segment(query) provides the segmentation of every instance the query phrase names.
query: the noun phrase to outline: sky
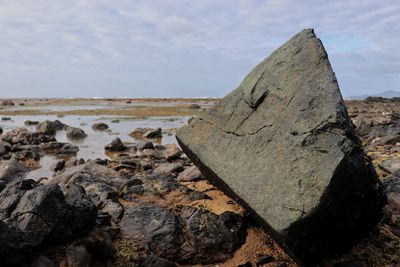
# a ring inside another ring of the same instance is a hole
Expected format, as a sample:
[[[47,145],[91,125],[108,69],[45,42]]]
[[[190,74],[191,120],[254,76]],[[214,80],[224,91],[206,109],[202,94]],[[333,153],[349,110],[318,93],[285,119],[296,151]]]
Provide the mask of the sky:
[[[314,28],[317,35],[324,43],[344,96],[373,94],[389,90],[400,90],[400,0],[337,0],[333,1],[303,0],[150,0],[0,0],[0,97],[210,97],[222,97],[237,87],[246,74],[257,64],[296,33],[305,28]]]

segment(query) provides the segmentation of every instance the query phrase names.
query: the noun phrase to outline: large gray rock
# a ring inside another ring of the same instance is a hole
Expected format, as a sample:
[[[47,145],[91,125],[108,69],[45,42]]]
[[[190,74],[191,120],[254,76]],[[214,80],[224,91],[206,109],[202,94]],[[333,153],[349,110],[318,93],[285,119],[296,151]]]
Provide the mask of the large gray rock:
[[[7,182],[7,183],[19,180],[23,178],[29,170],[28,169],[25,165],[16,160],[16,159],[12,158],[12,159],[5,161],[1,161],[0,164],[0,180],[3,180]]]
[[[7,142],[11,144],[22,144],[27,145],[25,144],[30,144],[30,140],[32,139],[32,136],[29,130],[25,128],[16,128],[8,132],[2,136],[2,140]]]
[[[177,132],[177,139],[184,152],[188,155],[208,179],[251,211],[256,219],[266,227],[289,252],[305,263],[309,263],[353,245],[381,219],[381,209],[386,200],[381,185],[369,160],[365,155],[349,118],[336,80],[323,45],[310,28],[296,35],[253,69],[246,77],[239,87],[208,111]]]
[[[83,188],[77,185],[72,185],[66,188],[64,194],[58,184],[51,184],[41,185],[30,179],[8,184],[0,193],[0,266],[3,266],[2,260],[6,254],[24,253],[24,249],[30,249],[37,246],[58,243],[83,235],[94,225],[97,215],[97,208],[86,194]]]
[[[58,185],[53,184],[51,185],[47,185],[39,186],[26,192],[20,199],[16,207],[12,213],[10,218],[16,218],[18,228],[26,234],[23,237],[23,242],[27,245],[38,246],[48,234],[61,223],[67,210],[67,207],[64,199],[64,195]]]
[[[55,135],[57,130],[62,130],[65,126],[63,123],[58,120],[52,121],[46,120],[42,122],[38,124],[37,123],[36,130],[39,132],[49,135]]]

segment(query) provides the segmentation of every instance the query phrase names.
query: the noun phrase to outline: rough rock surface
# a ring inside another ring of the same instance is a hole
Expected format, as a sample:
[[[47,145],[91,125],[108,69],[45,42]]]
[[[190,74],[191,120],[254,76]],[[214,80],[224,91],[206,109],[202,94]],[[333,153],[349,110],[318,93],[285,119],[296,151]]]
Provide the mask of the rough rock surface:
[[[110,127],[105,123],[99,122],[101,123],[95,123],[92,125],[92,129],[97,130],[101,130],[99,131],[106,130]]]
[[[3,180],[7,182],[7,183],[10,182],[19,180],[23,178],[25,174],[28,170],[23,164],[13,158],[7,161],[4,161],[0,162],[0,180]]]
[[[400,157],[396,157],[382,161],[379,165],[379,167],[383,168],[384,170],[389,172],[392,173],[396,172],[396,171],[400,170]]]
[[[23,253],[23,250],[39,246],[46,240],[57,243],[82,234],[88,230],[94,224],[98,210],[85,194],[85,192],[77,187],[73,188],[67,188],[65,197],[58,184],[53,184],[41,185],[32,180],[23,180],[16,183],[10,183],[0,194],[0,240],[0,255],[4,256],[3,253]],[[0,261],[0,265],[2,266],[3,257]]]
[[[61,130],[66,126],[58,120],[52,121],[46,120],[42,122],[38,124],[37,124],[36,128],[37,132],[40,132],[49,135],[55,135],[56,133],[56,131]]]
[[[110,151],[123,151],[127,148],[126,147],[123,143],[120,138],[116,137],[111,143],[106,145],[105,148],[105,150]]]
[[[87,137],[87,135],[82,129],[74,127],[68,127],[66,130],[66,135],[68,139],[73,139],[71,140],[78,139],[83,139]]]
[[[183,233],[178,223],[178,218],[172,214],[169,210],[155,205],[145,205],[143,206],[133,206],[126,209],[123,217],[120,223],[122,238],[136,238],[143,236],[152,251],[156,251],[159,256],[167,258],[173,258],[179,250],[184,240]]]
[[[154,139],[161,138],[162,136],[162,129],[160,128],[155,129],[151,128],[137,128],[129,134],[131,135],[129,136],[140,139]]]
[[[202,180],[204,179],[204,177],[200,171],[194,166],[188,168],[187,169],[179,174],[177,178],[179,182],[186,182]]]
[[[2,136],[2,140],[12,144],[28,145],[45,143],[55,141],[54,137],[46,135],[46,134],[38,132],[34,133],[31,133],[28,129],[24,128],[15,128]]]
[[[251,210],[255,217],[277,237],[286,248],[301,260],[308,263],[352,245],[377,223],[381,217],[381,210],[386,200],[381,185],[371,164],[362,149],[346,110],[336,79],[323,46],[312,30],[307,29],[296,35],[252,70],[236,90],[227,95],[221,102],[177,132],[177,139],[185,153],[190,157],[208,179]]]

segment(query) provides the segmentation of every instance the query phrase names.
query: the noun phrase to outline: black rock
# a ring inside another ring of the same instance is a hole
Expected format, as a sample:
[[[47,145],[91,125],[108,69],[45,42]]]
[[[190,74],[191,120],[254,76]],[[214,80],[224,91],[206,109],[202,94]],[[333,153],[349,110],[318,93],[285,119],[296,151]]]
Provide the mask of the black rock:
[[[123,151],[127,148],[126,147],[123,143],[120,138],[116,137],[111,143],[106,145],[105,148],[105,150],[109,151],[118,152]]]
[[[65,166],[65,162],[66,164],[65,160],[61,159],[62,160],[59,160],[50,166],[50,170],[55,171],[53,172],[57,172],[63,170]]]
[[[90,254],[84,246],[78,246],[70,245],[66,250],[66,258],[67,266],[75,267],[89,267],[90,265],[91,260],[91,256]]]
[[[368,266],[359,261],[347,261],[345,262],[339,262],[334,264],[333,267],[366,267]]]
[[[194,264],[199,263],[206,264],[225,260],[231,257],[236,248],[242,244],[244,240],[245,230],[242,219],[240,216],[230,212],[225,212],[219,215],[203,210],[194,209],[193,212],[188,214],[186,218],[184,218],[185,224],[184,232],[187,241],[190,246],[182,246],[188,248],[182,254],[182,261]]]
[[[150,255],[141,259],[138,264],[139,267],[176,267],[176,264],[173,262],[163,258],[161,258],[155,255]]]
[[[76,235],[80,235],[88,231],[95,223],[97,215],[97,208],[85,191],[81,186],[74,184],[68,186],[65,190],[65,200],[68,205],[69,212],[65,218],[64,217],[63,223],[58,226],[57,231],[52,238],[61,239],[63,235],[70,236]]]
[[[66,131],[66,135],[68,139],[74,140],[78,140],[83,139],[87,137],[87,134],[82,129],[74,127],[67,127]]]
[[[146,242],[150,250],[151,251],[161,257],[168,259],[176,259],[181,246],[184,240],[183,232],[179,224],[178,219],[174,214],[167,209],[153,204],[146,205],[139,205],[127,207],[125,210],[124,215],[120,223],[121,233],[121,238],[132,239],[137,239],[144,238],[144,242]]]
[[[10,182],[17,181],[23,178],[28,171],[28,168],[23,164],[17,160],[13,158],[7,161],[1,161],[0,164],[0,180],[2,180],[8,183]]]
[[[23,123],[27,126],[38,125],[39,123],[39,121],[35,121],[27,120]]]
[[[108,129],[110,127],[106,124],[101,122],[102,123],[95,123],[92,125],[92,129],[101,131],[104,130]]]
[[[84,243],[88,251],[96,258],[102,259],[106,259],[110,258],[114,255],[115,251],[115,249],[110,235],[106,232],[98,228],[94,228],[88,235],[85,239]]]
[[[138,142],[137,148],[142,150],[147,149],[154,149],[154,145],[153,142],[149,141],[143,141],[139,143]]]
[[[158,129],[154,129],[148,130],[148,131],[144,133],[143,137],[145,138],[154,139],[161,138],[162,136],[162,129],[160,128],[156,128]]]
[[[55,135],[56,133],[56,131],[61,130],[66,126],[58,120],[52,121],[47,120],[37,124],[36,128],[37,132],[43,133],[47,135]]]
[[[52,231],[55,228],[63,221],[64,215],[67,211],[67,206],[62,192],[59,186],[54,184],[50,184],[48,185],[38,186],[26,192],[20,199],[17,205],[11,214],[11,218],[16,218],[18,228],[25,233],[21,239],[25,246],[36,246],[42,243],[42,242]]]
[[[30,267],[56,267],[56,264],[48,258],[44,256],[36,256],[32,261]]]

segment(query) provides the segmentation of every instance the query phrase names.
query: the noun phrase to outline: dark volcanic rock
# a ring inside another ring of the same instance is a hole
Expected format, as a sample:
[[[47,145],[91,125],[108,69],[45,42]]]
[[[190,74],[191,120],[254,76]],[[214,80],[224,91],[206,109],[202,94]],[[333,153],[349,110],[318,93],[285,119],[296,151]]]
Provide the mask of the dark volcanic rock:
[[[242,204],[296,256],[306,263],[314,262],[325,256],[349,247],[356,242],[380,220],[382,208],[386,200],[382,187],[370,162],[364,153],[348,115],[334,74],[323,46],[312,30],[304,30],[291,39],[251,71],[236,90],[227,95],[221,102],[177,132],[177,138],[183,150],[209,180]]]
[[[106,145],[105,148],[105,150],[109,151],[113,151],[117,152],[119,151],[123,151],[127,148],[126,147],[123,143],[120,138],[116,137],[111,143]]]
[[[86,195],[84,191],[81,187],[74,185],[66,189],[65,197],[60,187],[56,184],[52,184],[40,185],[36,182],[32,180],[22,180],[21,182],[11,183],[0,193],[0,254],[2,257],[4,253],[21,253],[23,254],[34,247],[49,243],[45,242],[64,242],[71,238],[76,237],[86,232],[94,225],[96,217],[97,211],[95,206]],[[13,256],[6,258],[6,262],[12,260]],[[0,258],[0,265],[3,266],[2,263],[3,258]]]
[[[11,144],[15,144],[26,145],[33,144],[38,145],[38,144],[50,142],[55,141],[55,138],[44,133],[39,132],[31,133],[28,129],[24,128],[17,128],[10,131],[3,135],[2,140],[7,142]]]
[[[90,265],[91,260],[91,256],[88,252],[86,248],[83,246],[72,246],[74,245],[70,246],[66,249],[66,266],[69,267],[89,267]]]
[[[144,133],[143,137],[146,138],[150,138],[148,139],[155,138],[161,138],[162,136],[162,129],[160,128],[156,128],[158,129],[153,129],[148,131]]]
[[[74,127],[67,127],[66,131],[66,135],[68,139],[75,140],[83,139],[87,137],[87,135],[82,129]]]
[[[65,142],[58,152],[58,154],[63,155],[72,155],[76,156],[77,152],[79,151],[79,147]]]
[[[90,161],[84,164],[69,168],[55,176],[51,181],[51,183],[57,183],[63,188],[67,188],[75,184],[83,187],[90,199],[96,206],[98,209],[111,215],[114,221],[118,221],[123,213],[123,209],[116,199],[117,195],[115,188],[120,186],[122,183],[118,172],[104,166],[98,164],[93,161]]]
[[[15,159],[11,159],[7,161],[1,161],[0,164],[0,180],[3,180],[7,182],[7,183],[10,182],[22,179],[25,175],[28,170],[24,165]]]
[[[98,164],[93,161],[88,161],[87,163],[75,166],[65,170],[64,172],[57,175],[50,181],[53,183],[58,183],[62,188],[74,183],[77,184],[99,182],[107,184],[112,184],[122,182],[117,178],[121,178],[120,177],[119,173],[111,169],[104,166]]]
[[[88,250],[90,252],[95,256],[98,258],[103,259],[107,259],[113,256],[115,252],[115,249],[110,236],[107,232],[103,231],[98,228],[94,228],[85,239],[85,246]]]
[[[30,267],[56,267],[56,264],[48,258],[44,256],[38,256],[33,259],[31,264]]]
[[[108,129],[110,127],[105,123],[99,122],[101,123],[95,123],[92,125],[92,129],[101,131],[104,130]]]
[[[140,260],[138,264],[139,267],[175,267],[176,265],[175,263],[165,259],[159,257],[155,255],[150,255]]]
[[[55,135],[57,130],[62,130],[65,126],[64,124],[57,120],[53,121],[49,121],[47,120],[37,124],[36,128],[37,132],[40,132],[49,135]]]
[[[149,149],[154,149],[154,145],[153,142],[149,141],[143,141],[137,144],[137,148],[142,150]]]
[[[230,258],[236,247],[242,243],[244,236],[244,229],[242,218],[238,215],[231,212],[225,212],[220,215],[215,214],[207,211],[194,209],[193,213],[189,212],[185,222],[186,227],[184,229],[186,240],[186,244],[182,246],[182,261],[190,263],[200,263],[204,264],[208,263],[219,262]]]
[[[160,128],[155,129],[151,128],[137,128],[132,132],[131,131],[130,135],[135,138],[140,138],[157,139],[162,138],[162,129]]]
[[[17,222],[18,228],[24,232],[23,241],[26,245],[35,246],[40,244],[47,235],[51,233],[52,230],[60,224],[64,217],[64,215],[67,209],[63,194],[58,185],[46,185],[40,186],[26,192],[21,198],[11,216],[13,218],[17,218]]]
[[[32,180],[23,180],[20,182],[8,184],[1,192],[0,195],[0,219],[4,220],[5,219],[9,218],[13,210],[14,210],[20,199],[24,194],[25,192],[34,188],[38,185],[37,184],[36,182]]]
[[[63,170],[65,166],[65,160],[62,159],[57,161],[56,162],[51,165],[50,165],[49,169],[55,172],[57,172]]]
[[[38,161],[40,159],[39,148],[37,145],[21,145],[17,144],[17,145],[12,146],[11,152],[13,153],[13,157],[18,160],[22,160],[31,159]]]
[[[31,134],[29,130],[25,128],[17,128],[10,131],[3,135],[2,139],[7,142],[11,144],[30,144]]]
[[[35,121],[27,120],[23,123],[27,126],[38,125],[39,123],[39,121]]]
[[[148,204],[150,205],[141,205],[128,207],[125,211],[124,215],[120,223],[122,238],[129,239],[137,239],[144,238],[144,240],[148,245],[151,251],[161,257],[172,259],[176,258],[176,256],[184,240],[183,234],[177,218],[174,214],[167,209],[156,205]]]
[[[65,200],[69,207],[70,212],[66,215],[62,223],[57,227],[57,232],[52,235],[57,239],[61,239],[65,236],[67,237],[72,235],[81,234],[88,230],[95,222],[97,214],[97,208],[90,198],[82,187],[78,185],[72,184],[65,189]]]

